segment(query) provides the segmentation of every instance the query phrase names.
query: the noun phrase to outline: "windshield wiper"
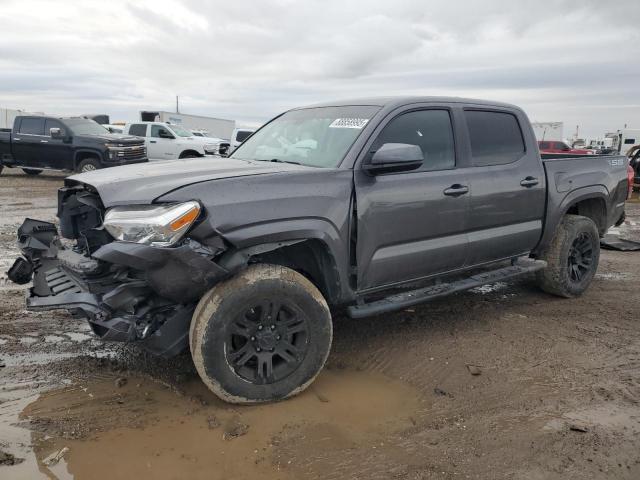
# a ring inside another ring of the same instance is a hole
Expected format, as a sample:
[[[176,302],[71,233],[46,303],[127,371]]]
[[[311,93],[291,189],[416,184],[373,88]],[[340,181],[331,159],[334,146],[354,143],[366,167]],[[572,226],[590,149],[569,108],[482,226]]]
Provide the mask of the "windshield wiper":
[[[290,164],[301,165],[301,163],[299,162],[288,160],[284,160],[276,158],[272,158],[274,159],[266,160],[259,160],[262,161],[269,161],[275,163],[286,163]]]

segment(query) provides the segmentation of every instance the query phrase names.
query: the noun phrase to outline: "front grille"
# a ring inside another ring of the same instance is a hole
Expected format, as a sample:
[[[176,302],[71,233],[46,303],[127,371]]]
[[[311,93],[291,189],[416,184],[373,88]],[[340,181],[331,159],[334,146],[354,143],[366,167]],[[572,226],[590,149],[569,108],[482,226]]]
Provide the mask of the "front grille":
[[[130,160],[141,159],[146,158],[146,147],[142,144],[140,145],[125,146],[109,147],[109,148],[112,153],[112,158],[122,160]]]

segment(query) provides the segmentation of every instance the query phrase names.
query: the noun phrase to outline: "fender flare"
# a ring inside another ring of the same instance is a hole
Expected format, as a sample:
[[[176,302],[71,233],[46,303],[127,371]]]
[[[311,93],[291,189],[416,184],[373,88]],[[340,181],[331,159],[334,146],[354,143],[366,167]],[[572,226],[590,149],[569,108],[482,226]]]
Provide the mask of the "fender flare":
[[[354,296],[349,287],[349,267],[350,263],[348,246],[342,243],[343,238],[336,226],[326,219],[310,217],[312,218],[295,218],[245,226],[232,231],[220,232],[224,239],[233,245],[235,249],[222,255],[225,259],[223,264],[232,269],[239,262],[245,262],[250,256],[275,250],[284,247],[311,240],[316,240],[322,243],[333,263],[340,290],[338,296],[340,300],[350,299]]]
[[[597,185],[588,186],[578,188],[569,192],[557,202],[553,202],[553,196],[547,207],[547,216],[544,229],[543,234],[537,247],[535,248],[534,253],[538,254],[548,246],[554,236],[559,224],[572,206],[582,201],[592,199],[602,199],[604,202],[606,219],[609,215],[609,207],[608,200],[610,193],[604,185],[599,184]]]
[[[74,154],[73,161],[74,169],[76,168],[79,162],[79,156],[84,153],[87,153],[96,156],[100,163],[103,164],[104,162],[103,153],[98,150],[93,149],[89,148],[82,148],[75,151]]]

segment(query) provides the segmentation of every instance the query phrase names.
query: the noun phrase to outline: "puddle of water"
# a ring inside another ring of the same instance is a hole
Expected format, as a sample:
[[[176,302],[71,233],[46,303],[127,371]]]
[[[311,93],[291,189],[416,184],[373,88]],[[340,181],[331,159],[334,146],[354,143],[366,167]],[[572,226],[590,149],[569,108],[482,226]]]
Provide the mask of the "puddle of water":
[[[66,475],[76,479],[151,478],[158,480],[166,478],[249,479],[294,479],[296,457],[301,459],[329,450],[372,444],[384,435],[411,426],[410,416],[418,409],[419,401],[416,392],[406,385],[377,374],[348,371],[324,371],[310,389],[293,399],[273,404],[240,407],[226,404],[215,398],[197,379],[185,386],[186,395],[178,395],[167,387],[143,378],[129,378],[125,387],[117,388],[112,378],[46,393],[24,410],[22,415],[47,426],[48,432],[57,436],[41,443],[34,436],[34,450],[40,472],[62,478]],[[276,463],[275,454],[280,443],[293,438],[293,455],[287,457],[292,463]],[[63,463],[56,464],[54,472],[41,461],[64,446],[69,448]],[[86,428],[99,432],[87,440],[63,439],[64,433]],[[232,439],[224,438],[242,431],[246,427],[246,432]]]

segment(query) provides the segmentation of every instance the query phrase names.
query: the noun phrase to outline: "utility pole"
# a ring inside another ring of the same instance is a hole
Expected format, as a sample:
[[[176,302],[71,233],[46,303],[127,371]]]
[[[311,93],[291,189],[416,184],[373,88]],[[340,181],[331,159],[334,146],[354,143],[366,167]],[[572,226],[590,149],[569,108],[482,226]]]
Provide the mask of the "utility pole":
[[[179,113],[179,98],[176,94],[176,113]]]

